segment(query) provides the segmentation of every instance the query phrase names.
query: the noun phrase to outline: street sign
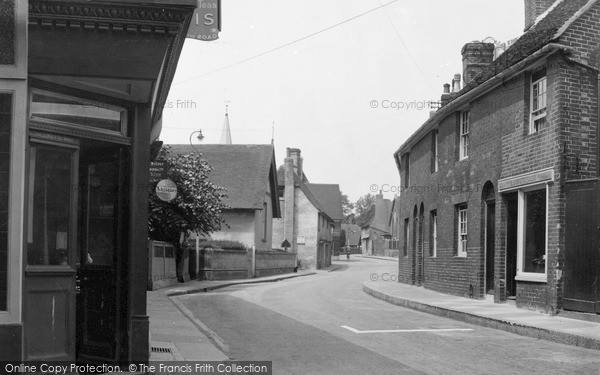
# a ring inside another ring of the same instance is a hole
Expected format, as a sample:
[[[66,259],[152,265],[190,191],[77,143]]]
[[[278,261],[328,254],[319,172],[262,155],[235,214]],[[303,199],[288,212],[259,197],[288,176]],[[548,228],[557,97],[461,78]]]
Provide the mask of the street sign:
[[[174,199],[177,195],[177,186],[173,181],[168,179],[163,180],[159,181],[156,187],[156,194],[160,200],[168,202]]]
[[[198,0],[197,7],[194,13],[188,30],[187,37],[200,40],[209,41],[218,39],[219,35],[218,34],[221,29],[220,11],[221,7],[220,0]]]
[[[150,180],[153,181],[159,181],[167,178],[168,166],[168,162],[165,160],[160,160],[152,162],[151,161],[150,168]]]

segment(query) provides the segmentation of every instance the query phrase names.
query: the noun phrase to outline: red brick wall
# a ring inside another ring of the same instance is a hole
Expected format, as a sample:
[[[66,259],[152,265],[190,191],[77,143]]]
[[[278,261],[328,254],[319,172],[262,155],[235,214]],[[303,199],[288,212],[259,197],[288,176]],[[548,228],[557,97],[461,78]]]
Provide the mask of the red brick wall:
[[[482,97],[471,104],[469,158],[458,162],[458,112],[442,120],[439,126],[439,171],[431,174],[431,135],[426,136],[411,149],[411,188],[403,190],[400,200],[400,225],[409,217],[411,231],[407,257],[400,253],[398,278],[401,282],[418,283],[418,272],[421,259],[414,248],[414,235],[413,214],[415,205],[418,213],[422,202],[424,206],[423,239],[424,258],[423,279],[425,287],[450,294],[482,298],[484,293],[484,264],[485,258],[483,243],[482,190],[485,183],[490,180],[497,191],[497,181],[500,176],[502,138],[518,124],[524,119],[523,85],[522,77],[505,83],[502,88]],[[468,204],[468,241],[466,258],[456,257],[457,231],[456,204]],[[429,258],[430,210],[437,210],[438,220],[437,243],[437,257]],[[400,247],[404,246],[404,239],[401,235]]]

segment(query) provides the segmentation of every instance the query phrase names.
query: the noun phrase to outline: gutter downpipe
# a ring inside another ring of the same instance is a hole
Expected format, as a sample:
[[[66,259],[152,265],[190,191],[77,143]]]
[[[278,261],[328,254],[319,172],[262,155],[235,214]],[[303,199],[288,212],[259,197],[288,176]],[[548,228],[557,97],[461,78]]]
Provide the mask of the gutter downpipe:
[[[407,140],[394,154],[395,158],[399,154],[407,151],[412,142],[421,138],[423,134],[430,130],[430,125],[439,121],[439,119],[447,116],[472,99],[488,92],[500,84],[505,78],[510,77],[521,72],[528,64],[544,55],[559,51],[568,52],[572,52],[574,48],[557,43],[549,43],[544,46],[523,60],[499,73],[482,84],[469,91],[448,104],[437,111],[435,115],[429,119],[411,136]]]

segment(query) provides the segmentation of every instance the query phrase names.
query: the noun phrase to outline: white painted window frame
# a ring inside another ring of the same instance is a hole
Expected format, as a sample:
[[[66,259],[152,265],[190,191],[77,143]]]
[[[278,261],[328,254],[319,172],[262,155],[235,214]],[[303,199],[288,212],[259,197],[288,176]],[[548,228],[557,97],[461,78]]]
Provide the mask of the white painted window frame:
[[[465,203],[458,206],[457,215],[457,252],[456,257],[467,257],[468,231],[468,207]],[[464,240],[462,239],[464,235]],[[464,227],[464,231],[462,230]]]
[[[527,187],[518,190],[518,199],[517,244],[517,272],[515,280],[519,281],[540,282],[544,283],[547,282],[548,266],[548,217],[549,195],[549,184],[540,184]],[[546,193],[546,214],[545,237],[545,258],[546,260],[544,273],[524,272],[524,247],[526,239],[525,236],[525,225],[527,204],[525,195],[527,192],[545,189]]]
[[[463,160],[468,158],[469,152],[469,144],[470,122],[470,111],[462,111],[460,114],[460,120],[459,131],[460,135],[459,154],[459,160]]]
[[[534,134],[541,130],[541,128],[536,128],[535,123],[537,121],[546,118],[547,114],[547,77],[546,75],[536,81],[532,81],[530,89],[531,94],[530,97],[530,134]],[[540,99],[543,103],[543,107],[540,107],[536,110],[534,110],[534,104],[536,99]],[[538,88],[538,95],[534,97],[534,92],[536,85]],[[543,87],[543,92],[539,94],[539,87]]]
[[[434,134],[434,173],[438,171],[439,167],[439,150],[438,145],[439,135],[439,131],[435,129]]]
[[[432,247],[432,253],[431,257],[433,258],[437,257],[437,217],[438,219],[437,211],[431,211],[432,221],[432,226],[431,230],[432,236],[431,235]]]

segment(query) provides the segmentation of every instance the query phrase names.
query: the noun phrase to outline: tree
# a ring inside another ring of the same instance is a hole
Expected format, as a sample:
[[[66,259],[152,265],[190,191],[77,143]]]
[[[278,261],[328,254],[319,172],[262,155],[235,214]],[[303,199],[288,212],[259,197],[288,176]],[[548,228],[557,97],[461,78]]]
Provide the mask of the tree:
[[[170,202],[160,201],[155,192],[156,183],[150,184],[149,201],[149,236],[153,239],[178,244],[178,258],[186,257],[187,251],[187,241],[192,231],[199,235],[206,234],[219,230],[223,221],[221,217],[222,210],[226,207],[222,200],[225,196],[224,188],[216,186],[209,181],[208,177],[212,169],[207,161],[201,158],[199,153],[171,156],[168,147],[164,147],[160,152],[156,160],[166,160],[169,167],[168,178],[177,184],[177,197]],[[187,270],[180,269],[180,277],[187,274]]]
[[[341,231],[339,243],[340,247],[340,249],[343,249],[346,245],[346,240],[347,242],[346,236],[346,232],[343,228]]]
[[[349,224],[355,224],[355,215],[354,211],[355,207],[354,203],[352,203],[347,195],[342,193],[341,198],[343,214],[344,219],[343,220],[344,223]]]
[[[368,223],[374,216],[375,212],[375,196],[369,193],[359,198],[355,204],[356,224],[361,227]]]

